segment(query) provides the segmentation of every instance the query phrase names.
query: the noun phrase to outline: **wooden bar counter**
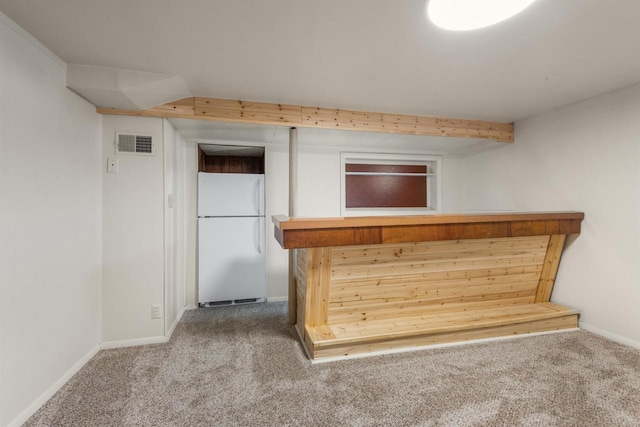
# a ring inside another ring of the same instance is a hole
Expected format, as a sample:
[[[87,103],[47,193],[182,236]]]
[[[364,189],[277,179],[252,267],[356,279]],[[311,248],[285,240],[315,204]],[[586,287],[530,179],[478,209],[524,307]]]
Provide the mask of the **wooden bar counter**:
[[[279,216],[273,217],[276,238],[284,249],[296,249],[296,327],[310,358],[318,359],[451,342],[573,328],[577,327],[578,312],[549,302],[567,234],[578,234],[585,214],[578,212],[544,213],[364,217],[309,219],[291,219]]]

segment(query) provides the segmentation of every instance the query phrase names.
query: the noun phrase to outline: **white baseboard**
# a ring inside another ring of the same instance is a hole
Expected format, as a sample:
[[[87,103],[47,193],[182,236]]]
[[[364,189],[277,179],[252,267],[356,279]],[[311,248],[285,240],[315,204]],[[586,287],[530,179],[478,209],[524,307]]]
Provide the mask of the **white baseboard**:
[[[102,350],[118,348],[137,346],[144,345],[165,343],[169,340],[164,336],[158,336],[154,337],[148,337],[135,339],[114,341],[105,342],[101,343],[100,347]]]
[[[168,332],[166,336],[161,336],[140,338],[136,339],[113,341],[101,343],[100,349],[104,350],[109,349],[129,347],[136,346],[154,344],[160,344],[168,342],[181,319],[185,311],[189,308],[187,307],[182,308]]]
[[[197,308],[199,308],[195,305],[189,305],[185,307],[185,310],[193,310]]]
[[[288,297],[286,296],[281,296],[279,297],[267,297],[267,302],[271,303],[274,302],[284,302],[288,301]]]
[[[6,427],[17,427],[22,425],[63,386],[92,358],[97,354],[100,349],[100,345],[96,345],[79,360],[53,384],[43,393],[37,398],[15,418]]]
[[[487,338],[439,344],[434,344],[422,346],[375,351],[366,353],[362,353],[350,355],[323,358],[316,360],[311,360],[312,364],[322,363],[346,360],[391,354],[402,353],[431,349],[461,346],[473,344],[502,341],[515,339],[519,339],[528,337],[577,331],[580,329],[578,328],[565,329],[549,331],[527,333],[521,334]]]
[[[618,335],[613,333],[590,325],[583,322],[579,322],[579,326],[580,328],[593,333],[604,337],[616,342],[636,348],[640,350],[640,342]]]
[[[179,313],[166,336],[150,337],[136,339],[106,342],[95,346],[77,362],[59,379],[15,418],[9,423],[7,427],[17,427],[23,424],[63,386],[67,383],[70,378],[74,375],[94,356],[101,350],[142,345],[164,343],[168,342],[181,319],[187,307],[185,307]]]

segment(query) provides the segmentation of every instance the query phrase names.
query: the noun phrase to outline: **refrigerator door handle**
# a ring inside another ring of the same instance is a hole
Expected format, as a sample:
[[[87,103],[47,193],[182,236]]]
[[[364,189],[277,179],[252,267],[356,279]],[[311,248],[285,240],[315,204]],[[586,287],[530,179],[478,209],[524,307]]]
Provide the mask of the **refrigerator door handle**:
[[[260,223],[261,218],[259,217],[255,219],[254,228],[254,242],[256,245],[256,249],[258,253],[258,254],[262,254],[261,242]]]
[[[264,175],[262,175],[259,181],[259,211],[259,215],[261,216],[265,215],[265,184]]]

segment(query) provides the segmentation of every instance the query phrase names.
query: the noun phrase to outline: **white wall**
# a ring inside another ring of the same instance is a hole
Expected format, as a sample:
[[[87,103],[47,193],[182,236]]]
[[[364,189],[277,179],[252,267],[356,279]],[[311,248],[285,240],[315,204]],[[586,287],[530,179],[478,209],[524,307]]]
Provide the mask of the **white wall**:
[[[273,215],[288,215],[289,189],[289,162],[288,147],[284,145],[270,145],[265,148],[265,179],[266,245],[267,293],[267,300],[282,299],[288,297],[288,251],[282,249],[274,237],[275,228],[271,219]]]
[[[464,158],[447,156],[443,158],[443,198],[442,205],[443,203],[442,213],[447,214],[462,213],[464,209],[465,170],[465,162]]]
[[[640,84],[530,118],[516,123],[515,145],[466,158],[466,209],[510,209],[526,211],[567,210],[583,211],[585,215],[581,234],[566,246],[551,300],[581,310],[580,324],[632,345],[640,346],[640,218]]]
[[[61,62],[0,13],[0,306],[0,426],[21,424],[80,366],[97,351],[100,338],[99,172],[99,117],[94,107],[65,88],[65,67]]]
[[[164,277],[165,273],[164,234],[164,190],[163,119],[117,116],[103,116],[103,156],[105,165],[107,157],[117,157],[119,164],[118,173],[106,173],[106,167],[101,168],[103,183],[102,215],[103,223],[103,298],[102,302],[103,318],[102,343],[109,343],[145,339],[161,341],[165,332],[164,319],[151,319],[151,304],[161,304],[164,313]],[[156,156],[115,155],[115,132],[127,132],[154,135]]]
[[[341,217],[341,201],[340,197],[341,183],[341,162],[339,149],[323,150],[314,149],[306,145],[300,144],[299,148],[298,169],[298,198],[297,217]],[[288,215],[288,201],[285,209],[278,213]]]

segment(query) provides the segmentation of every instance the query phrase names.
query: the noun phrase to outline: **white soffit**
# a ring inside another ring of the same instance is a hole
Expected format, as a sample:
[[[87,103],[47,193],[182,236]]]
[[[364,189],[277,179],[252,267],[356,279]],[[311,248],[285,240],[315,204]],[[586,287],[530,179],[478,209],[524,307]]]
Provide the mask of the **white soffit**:
[[[99,108],[112,108],[130,110],[141,110],[184,98],[193,96],[188,86],[182,77],[166,74],[118,69],[116,68],[71,64],[67,66],[67,87],[80,95]]]

